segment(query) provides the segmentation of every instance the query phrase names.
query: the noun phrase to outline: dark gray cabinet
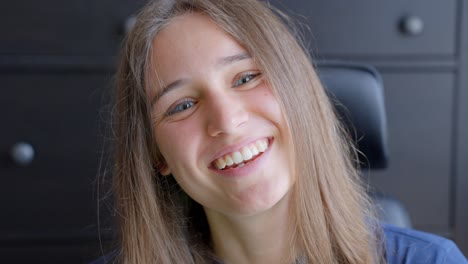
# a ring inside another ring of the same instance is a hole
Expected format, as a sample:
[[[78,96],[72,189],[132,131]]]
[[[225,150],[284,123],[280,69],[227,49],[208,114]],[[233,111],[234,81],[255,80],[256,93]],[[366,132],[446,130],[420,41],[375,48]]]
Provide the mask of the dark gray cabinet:
[[[451,167],[452,161],[451,144],[453,136],[452,130],[453,124],[454,74],[450,72],[398,72],[398,73],[383,73],[389,133],[390,157],[388,169],[372,173],[370,180],[378,191],[398,197],[410,210],[410,215],[416,228],[451,236],[450,225],[451,189]]]
[[[113,1],[107,0],[94,1],[90,0],[70,0],[66,1],[54,0],[41,1],[19,0],[2,4],[0,11],[0,54],[9,55],[76,56],[95,56],[99,57],[114,56],[118,50],[125,26],[126,21],[130,16],[144,1],[140,0],[136,1],[126,0]]]
[[[93,183],[96,176],[102,142],[98,130],[100,99],[98,91],[105,87],[108,77],[102,74],[59,74],[37,73],[14,73],[0,74],[0,82],[8,95],[0,97],[0,120],[5,124],[2,129],[0,147],[5,155],[0,168],[2,180],[0,187],[0,206],[7,217],[0,218],[0,238],[55,236],[60,237],[69,232],[77,234],[91,232],[85,227],[95,221],[96,210],[92,203],[93,195]],[[6,150],[10,150],[21,141],[30,145],[34,152],[30,163],[25,165],[17,164]]]
[[[92,256],[98,255],[98,241],[96,195],[96,180],[103,144],[103,137],[99,127],[100,119],[101,90],[109,85],[109,75],[102,73],[74,73],[8,71],[0,72],[0,80],[3,96],[0,97],[0,121],[2,119],[0,173],[2,180],[0,187],[0,207],[2,211],[0,221],[0,263],[82,263],[90,260]],[[27,164],[21,164],[12,157],[11,149],[19,144],[30,146],[33,152]],[[47,261],[47,257],[55,256]]]
[[[101,254],[99,232],[107,239],[106,232],[97,228],[97,179],[99,163],[103,152],[103,143],[109,119],[103,102],[110,102],[106,96],[112,84],[112,77],[115,67],[115,59],[124,34],[125,24],[132,15],[145,1],[124,0],[112,1],[71,0],[67,1],[48,0],[44,1],[20,0],[2,3],[0,10],[0,118],[2,122],[0,136],[0,176],[2,180],[0,187],[0,263],[86,263]],[[26,158],[24,164],[12,157],[11,150],[18,145],[19,160]],[[101,210],[106,210],[106,206],[102,204]]]
[[[466,0],[460,3],[459,8],[461,16],[459,18],[460,24],[459,28],[458,61],[456,93],[455,110],[456,115],[454,119],[457,123],[454,130],[454,140],[453,159],[454,165],[452,169],[453,173],[453,199],[455,203],[453,207],[453,218],[455,237],[460,244],[466,256],[468,253],[468,172],[468,4]]]
[[[455,52],[457,9],[457,0],[414,0],[374,1],[370,0],[358,1],[344,1],[340,0],[318,1],[289,0],[289,1],[274,0],[273,3],[280,8],[291,14],[303,24],[310,28],[311,34],[306,33],[312,51],[319,56],[333,57],[342,56],[366,56],[385,57],[391,59],[395,57],[448,56],[453,56]]]

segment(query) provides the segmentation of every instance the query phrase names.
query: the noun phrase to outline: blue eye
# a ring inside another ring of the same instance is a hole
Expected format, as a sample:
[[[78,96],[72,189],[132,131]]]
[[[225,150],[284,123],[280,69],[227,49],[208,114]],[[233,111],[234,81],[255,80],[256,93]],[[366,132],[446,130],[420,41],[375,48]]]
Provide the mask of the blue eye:
[[[236,87],[243,85],[253,80],[259,76],[260,76],[260,73],[250,73],[242,76],[238,79],[235,82],[233,86]]]
[[[169,116],[186,110],[192,107],[197,103],[193,101],[187,99],[177,104],[173,107],[167,111],[166,116]]]

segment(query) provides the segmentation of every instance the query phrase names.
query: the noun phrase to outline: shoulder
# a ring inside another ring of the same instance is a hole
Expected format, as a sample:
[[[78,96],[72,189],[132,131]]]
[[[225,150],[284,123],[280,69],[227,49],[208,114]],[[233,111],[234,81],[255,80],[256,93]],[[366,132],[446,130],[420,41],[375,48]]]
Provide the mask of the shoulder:
[[[467,259],[463,255],[453,241],[439,236],[423,232],[407,229],[385,224],[383,224],[382,227],[386,248],[386,257],[389,264],[419,263],[436,264],[459,264],[468,263]]]

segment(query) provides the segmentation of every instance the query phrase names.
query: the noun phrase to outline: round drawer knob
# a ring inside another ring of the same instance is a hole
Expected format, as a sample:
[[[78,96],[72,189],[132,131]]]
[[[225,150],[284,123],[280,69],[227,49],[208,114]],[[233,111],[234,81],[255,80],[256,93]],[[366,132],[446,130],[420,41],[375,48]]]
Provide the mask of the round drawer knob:
[[[124,21],[123,26],[123,30],[125,34],[125,35],[129,33],[131,31],[134,26],[136,22],[136,17],[134,16],[130,16]]]
[[[31,144],[23,142],[19,142],[15,144],[14,144],[10,150],[10,155],[13,161],[18,165],[24,166],[29,164],[33,161],[35,153],[34,149]]]
[[[407,34],[408,35],[414,36],[418,35],[422,33],[424,29],[424,22],[420,17],[416,16],[407,16],[402,19],[400,23],[400,27],[403,33]]]

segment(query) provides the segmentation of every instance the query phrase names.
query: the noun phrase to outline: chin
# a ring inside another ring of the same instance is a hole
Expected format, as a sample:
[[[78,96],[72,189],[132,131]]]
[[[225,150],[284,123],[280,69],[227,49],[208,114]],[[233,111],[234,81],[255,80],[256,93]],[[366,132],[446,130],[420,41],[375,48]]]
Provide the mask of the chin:
[[[235,202],[238,203],[235,207],[238,215],[247,216],[251,216],[264,213],[268,213],[270,211],[274,211],[279,204],[287,204],[287,200],[289,200],[289,184],[282,184],[273,188],[269,188],[264,186],[258,187],[253,187],[243,191],[239,196],[239,200]]]

